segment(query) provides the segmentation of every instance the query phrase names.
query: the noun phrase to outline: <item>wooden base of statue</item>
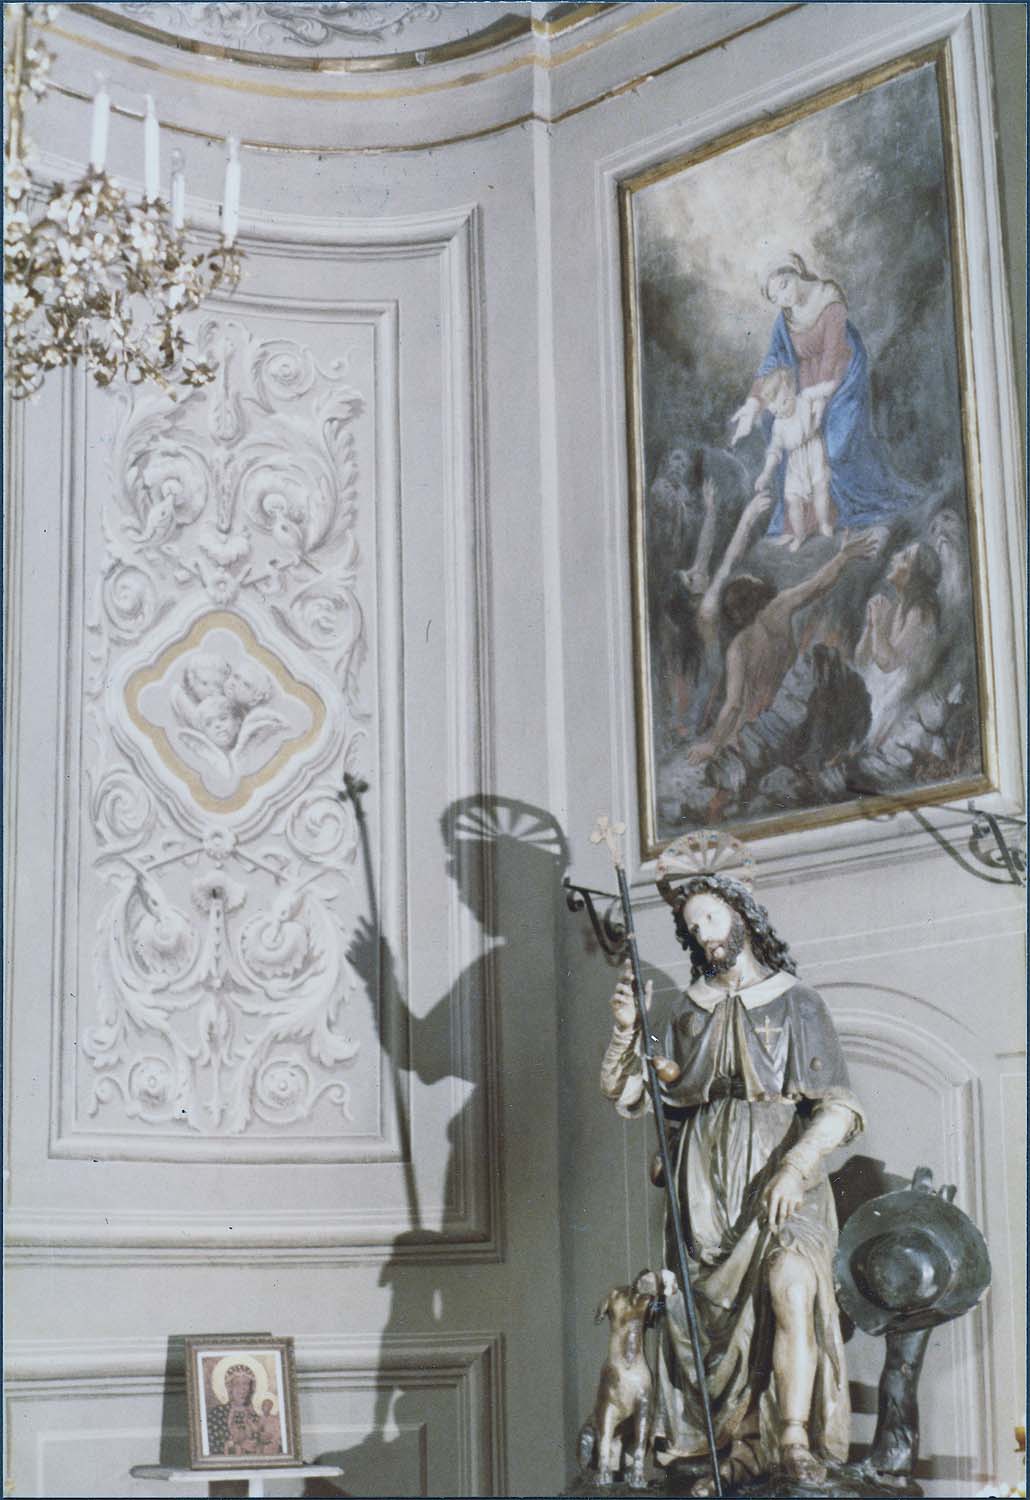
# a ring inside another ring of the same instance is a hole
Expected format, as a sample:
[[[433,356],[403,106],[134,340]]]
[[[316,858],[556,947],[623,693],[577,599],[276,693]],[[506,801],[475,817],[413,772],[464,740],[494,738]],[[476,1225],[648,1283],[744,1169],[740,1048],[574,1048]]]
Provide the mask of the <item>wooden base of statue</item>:
[[[921,1497],[924,1490],[909,1476],[898,1476],[897,1481],[864,1469],[861,1465],[831,1466],[827,1479],[820,1484],[808,1484],[789,1477],[772,1474],[734,1485],[723,1480],[723,1496],[746,1500],[800,1500],[808,1497],[838,1500],[885,1500],[889,1497]],[[593,1497],[602,1500],[617,1496],[622,1500],[630,1500],[634,1497],[689,1497],[693,1484],[711,1474],[707,1464],[682,1463],[654,1476],[645,1489],[633,1488],[624,1483],[600,1486],[589,1476],[581,1476],[562,1494],[566,1496]]]

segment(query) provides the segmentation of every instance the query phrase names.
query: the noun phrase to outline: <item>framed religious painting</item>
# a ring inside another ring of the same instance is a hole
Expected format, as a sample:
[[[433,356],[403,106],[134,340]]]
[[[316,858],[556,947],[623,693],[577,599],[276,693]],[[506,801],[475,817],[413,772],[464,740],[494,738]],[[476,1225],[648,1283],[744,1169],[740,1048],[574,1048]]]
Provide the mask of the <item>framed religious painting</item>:
[[[637,728],[643,856],[693,828],[731,827],[753,837],[982,792],[994,784],[975,394],[972,383],[965,250],[949,55],[945,44],[900,59],[620,183],[628,407]]]
[[[301,1462],[293,1340],[264,1334],[217,1334],[186,1337],[186,1380],[191,1467],[207,1470],[295,1466]]]

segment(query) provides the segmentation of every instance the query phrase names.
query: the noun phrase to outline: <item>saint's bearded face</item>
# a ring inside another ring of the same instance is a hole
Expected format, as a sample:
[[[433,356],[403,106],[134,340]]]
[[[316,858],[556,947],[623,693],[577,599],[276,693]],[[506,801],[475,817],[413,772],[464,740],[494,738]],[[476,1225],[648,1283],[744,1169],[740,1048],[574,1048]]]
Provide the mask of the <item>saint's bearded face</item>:
[[[683,922],[693,940],[703,951],[705,973],[710,976],[722,974],[731,969],[743,951],[748,940],[747,928],[739,914],[718,896],[708,893],[701,893],[688,898],[683,910]]]

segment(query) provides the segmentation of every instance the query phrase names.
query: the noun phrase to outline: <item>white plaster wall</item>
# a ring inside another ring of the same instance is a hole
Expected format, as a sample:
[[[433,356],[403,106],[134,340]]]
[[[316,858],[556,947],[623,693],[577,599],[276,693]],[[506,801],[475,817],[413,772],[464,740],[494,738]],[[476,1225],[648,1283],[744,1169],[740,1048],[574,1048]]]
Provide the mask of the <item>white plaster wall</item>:
[[[350,1493],[546,1493],[563,1472],[559,1278],[554,990],[560,904],[554,860],[525,861],[515,840],[463,873],[465,904],[440,833],[440,815],[458,799],[493,790],[512,800],[501,821],[550,802],[540,683],[545,671],[545,624],[535,606],[541,558],[533,136],[517,129],[431,159],[247,155],[243,184],[247,288],[231,315],[262,338],[269,315],[283,338],[317,342],[322,361],[332,357],[332,326],[308,328],[299,302],[327,304],[345,334],[375,306],[392,322],[397,344],[380,393],[396,424],[394,500],[386,453],[362,475],[356,503],[383,544],[361,574],[362,597],[396,663],[401,719],[381,763],[365,767],[385,936],[397,956],[410,1016],[381,1001],[403,1062],[422,1226],[411,1222],[388,1081],[360,986],[348,1003],[364,1041],[353,1066],[384,1077],[383,1118],[395,1161],[324,1160],[324,1143],[287,1144],[278,1162],[247,1165],[235,1140],[178,1143],[160,1159],[134,1163],[106,1140],[69,1157],[51,1123],[60,1073],[77,1051],[75,1012],[91,1020],[98,1001],[86,944],[81,979],[53,992],[52,890],[96,891],[97,873],[55,857],[56,789],[64,786],[57,685],[73,608],[59,608],[61,572],[83,593],[82,534],[104,502],[114,403],[90,395],[88,427],[78,391],[55,382],[21,420],[9,560],[21,592],[12,602],[11,683],[19,749],[12,787],[14,896],[10,1047],[8,1344],[12,1402],[8,1463],[15,1494],[159,1494],[128,1479],[129,1466],[168,1454],[184,1424],[181,1378],[166,1387],[167,1337],[191,1330],[270,1328],[297,1338],[305,1456],[340,1459]],[[58,94],[48,119],[48,149],[74,162],[86,110]],[[189,148],[190,211],[203,223],[220,176],[202,146]],[[114,121],[113,163],[129,177],[135,163],[132,125]],[[353,914],[367,906],[359,856],[350,869]],[[327,107],[310,126],[345,139],[346,127]],[[73,781],[63,817],[74,827],[84,811]],[[399,506],[399,559],[390,560],[392,510]],[[444,1187],[451,1191],[451,1223],[439,1213]],[[535,1441],[511,1443],[510,1421]],[[247,101],[255,130],[268,118]],[[165,93],[162,115],[183,102]]]
[[[96,994],[88,960],[63,989],[53,981],[69,897],[97,898],[97,872],[60,852],[88,810],[65,773],[78,724],[75,694],[61,693],[89,567],[85,534],[106,501],[113,404],[61,381],[14,421],[8,541],[11,913],[8,992],[9,1468],[16,1494],[144,1495],[126,1471],[167,1451],[184,1424],[181,1379],[167,1337],[204,1328],[267,1328],[296,1335],[306,1456],[340,1457],[350,1494],[556,1493],[571,1466],[572,1439],[590,1401],[602,1346],[590,1318],[600,1290],[652,1259],[657,1206],[645,1180],[647,1128],[618,1123],[595,1090],[612,975],[559,900],[563,870],[602,887],[611,879],[585,839],[600,809],[632,815],[634,779],[615,181],[762,100],[772,103],[952,27],[966,50],[973,189],[993,213],[981,6],[778,7],[774,5],[619,6],[547,46],[538,38],[476,68],[450,63],[426,75],[284,78],[138,42],[120,51],[97,23],[64,13],[55,94],[32,126],[55,163],[80,159],[91,71],[104,56],[126,111],[157,88],[161,116],[185,126],[191,217],[214,229],[224,131],[290,149],[244,149],[243,236],[251,271],[234,315],[255,338],[280,332],[333,353],[318,306],[346,329],[374,315],[396,330],[395,358],[378,361],[378,400],[397,437],[358,491],[373,536],[360,586],[380,631],[379,683],[395,684],[398,713],[368,778],[386,938],[400,956],[408,1009],[387,1003],[412,1111],[414,1177],[425,1205],[462,1182],[453,1210],[413,1240],[404,1163],[364,1160],[329,1133],[255,1162],[232,1140],[125,1153],[109,1141],[69,1153],[66,1078]],[[900,817],[763,848],[761,895],[836,1012],[875,1123],[861,1150],[899,1176],[928,1163],[989,1235],[996,1279],[982,1312],[945,1334],[925,1376],[928,1454],[942,1495],[1001,1465],[1022,1396],[1022,909],[1015,892],[961,871],[928,832]],[[1000,375],[988,416],[993,616],[1008,804],[1019,781],[1019,581],[1000,248],[988,233],[981,258],[981,363]],[[438,827],[449,802],[484,791],[501,797],[504,836],[463,902]],[[640,870],[642,946],[667,989],[682,984],[682,964]],[[122,114],[112,124],[112,164],[129,180],[138,171],[139,125]],[[388,1119],[391,1071],[364,1012],[360,1065],[381,1080]],[[852,1373],[866,1413],[878,1356],[857,1337]],[[568,861],[534,845],[557,825],[569,841]],[[363,909],[357,865],[347,920]],[[962,818],[935,819],[961,840]]]

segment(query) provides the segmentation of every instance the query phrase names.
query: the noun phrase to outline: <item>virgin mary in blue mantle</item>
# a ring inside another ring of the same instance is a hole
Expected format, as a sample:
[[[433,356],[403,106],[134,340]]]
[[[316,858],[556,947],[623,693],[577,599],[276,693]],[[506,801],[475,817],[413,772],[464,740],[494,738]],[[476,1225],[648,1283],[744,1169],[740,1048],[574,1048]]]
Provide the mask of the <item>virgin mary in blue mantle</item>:
[[[894,473],[883,444],[872,428],[868,354],[857,330],[848,318],[845,297],[838,285],[809,274],[800,256],[791,255],[769,273],[764,282],[765,296],[779,307],[767,352],[758,369],[749,399],[735,415],[734,443],[749,432],[759,411],[758,382],[778,366],[791,370],[799,391],[826,381],[837,384],[824,412],[822,431],[831,473],[831,493],[837,509],[839,527],[852,528],[888,523],[921,495],[919,489]],[[778,500],[769,528],[771,535],[783,531],[784,460],[775,478]],[[767,438],[773,422],[770,413],[761,411],[762,426]]]

